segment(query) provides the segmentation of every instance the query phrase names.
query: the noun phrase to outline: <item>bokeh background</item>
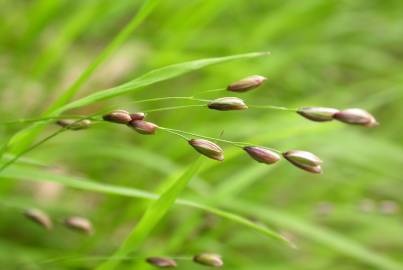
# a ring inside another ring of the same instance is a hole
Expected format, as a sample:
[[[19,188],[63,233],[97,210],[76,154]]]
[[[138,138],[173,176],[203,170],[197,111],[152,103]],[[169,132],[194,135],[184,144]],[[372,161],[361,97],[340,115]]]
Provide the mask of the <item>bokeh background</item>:
[[[219,88],[248,75],[261,74],[269,78],[265,85],[240,97],[250,104],[280,105],[293,108],[303,106],[326,106],[340,108],[360,107],[372,112],[381,124],[378,128],[370,129],[334,123],[313,123],[291,112],[252,109],[242,112],[220,112],[197,108],[150,113],[147,118],[161,125],[210,136],[265,145],[283,150],[300,149],[312,151],[324,160],[324,175],[313,175],[297,169],[284,162],[271,167],[256,163],[240,150],[229,145],[224,146],[228,159],[222,163],[206,160],[204,169],[181,196],[234,212],[282,233],[296,244],[294,249],[231,221],[188,207],[174,206],[131,260],[126,260],[120,269],[150,269],[141,258],[152,255],[188,256],[205,250],[222,254],[226,269],[400,269],[403,264],[402,203],[403,125],[401,125],[403,85],[403,2],[374,0],[239,1],[235,0],[166,0],[160,2],[153,12],[120,48],[95,73],[79,92],[78,97],[121,84],[155,68],[196,59],[258,51],[271,51],[271,56],[237,61],[213,66],[145,88],[131,95],[125,95],[76,110],[74,114],[92,114],[109,106],[136,111],[187,104],[189,102],[174,100],[135,105],[132,101],[149,98],[171,96],[189,96],[204,90]],[[182,140],[161,132],[154,136],[141,136],[126,128],[116,125],[98,124],[85,131],[63,133],[26,155],[22,161],[13,166],[16,175],[0,173],[0,269],[92,269],[102,261],[95,256],[109,256],[116,250],[147,207],[149,201],[70,188],[53,182],[61,177],[134,188],[158,193],[167,181],[193,162],[199,156]],[[143,1],[119,0],[74,1],[62,0],[1,0],[0,5],[0,118],[2,122],[37,117],[72,83],[138,10]],[[51,214],[59,225],[50,233],[26,220],[21,213],[27,207],[41,208]],[[59,224],[67,215],[82,215],[93,222],[96,233],[90,237],[70,231]],[[29,124],[1,124],[0,137],[2,143]],[[185,259],[177,269],[203,269]],[[55,131],[57,127],[50,125],[40,137]],[[222,93],[210,93],[209,98],[219,97]],[[72,256],[73,260],[58,260],[64,256]]]

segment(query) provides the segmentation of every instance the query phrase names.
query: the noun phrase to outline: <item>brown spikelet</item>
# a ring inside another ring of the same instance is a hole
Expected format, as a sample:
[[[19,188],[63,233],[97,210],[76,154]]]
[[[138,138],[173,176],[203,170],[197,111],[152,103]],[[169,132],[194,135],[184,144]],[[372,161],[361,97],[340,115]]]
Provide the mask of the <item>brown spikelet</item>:
[[[173,268],[177,266],[177,265],[176,261],[170,258],[162,257],[150,257],[146,259],[147,260],[145,261],[154,266],[162,268]]]
[[[134,129],[137,132],[144,135],[153,135],[158,127],[156,124],[142,120],[137,120],[133,121],[130,121],[128,125]]]
[[[26,209],[28,210],[24,211],[24,215],[29,219],[38,224],[44,228],[48,230],[52,229],[53,225],[53,223],[49,216],[44,212],[42,210],[31,208],[33,209]]]
[[[128,112],[124,110],[115,110],[103,116],[103,120],[115,123],[123,124],[127,124],[128,123],[132,120],[130,115],[129,112]]]
[[[262,84],[267,80],[267,78],[259,75],[252,75],[228,85],[227,89],[228,91],[237,92],[245,92],[253,89],[258,87]]]
[[[72,216],[72,217],[67,218],[64,223],[68,228],[87,234],[92,234],[93,232],[93,227],[90,221],[87,219],[83,217],[76,216]]]
[[[196,255],[193,257],[193,261],[199,264],[212,267],[222,267],[224,264],[220,255],[211,253],[203,253]]]
[[[203,139],[192,139],[188,141],[191,146],[197,151],[202,154],[212,159],[220,161],[224,160],[224,153],[220,146],[210,141]]]

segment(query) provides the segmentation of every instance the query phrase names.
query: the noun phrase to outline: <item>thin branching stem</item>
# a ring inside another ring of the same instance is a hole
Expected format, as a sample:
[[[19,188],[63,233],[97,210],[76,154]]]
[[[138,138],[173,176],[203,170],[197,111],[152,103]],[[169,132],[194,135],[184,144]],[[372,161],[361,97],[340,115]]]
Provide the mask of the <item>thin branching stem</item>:
[[[204,104],[193,104],[189,105],[181,105],[179,106],[163,107],[155,109],[145,110],[142,112],[146,113],[155,112],[164,111],[180,109],[183,109],[195,107],[206,107],[206,105]]]
[[[52,120],[71,119],[81,119],[83,118],[91,120],[99,120],[95,117],[91,117],[80,115],[62,115],[60,116],[47,117],[35,118],[30,118],[24,119],[24,118],[16,120],[10,121],[0,122],[0,125],[7,125],[16,124],[31,123],[45,121]]]
[[[135,101],[131,102],[131,103],[135,104],[142,103],[159,101],[175,99],[189,100],[194,101],[206,102],[210,102],[210,100],[203,99],[199,99],[192,96],[172,96],[168,97],[163,97],[147,99]]]
[[[195,96],[207,94],[218,92],[221,92],[226,90],[226,88],[218,88],[216,89],[206,90],[196,94]]]
[[[0,167],[0,172],[1,172],[9,166],[13,164],[15,162],[22,156],[36,148],[42,144],[46,142],[66,130],[66,128],[62,128],[48,136],[34,144],[28,148],[21,152],[13,158],[5,163]]]
[[[277,110],[288,111],[295,112],[299,109],[295,108],[289,108],[280,106],[268,105],[248,105],[249,108],[262,109],[270,109]]]
[[[171,129],[162,127],[158,127],[159,129],[175,135],[180,137],[187,141],[189,140],[189,138],[185,136],[178,132]]]
[[[180,130],[163,127],[159,127],[159,129],[164,130],[173,134],[177,135],[186,140],[190,140],[188,138],[182,135],[183,134],[184,134],[195,137],[218,141],[226,143],[242,148],[246,146],[257,146],[261,147],[263,146],[261,146],[246,142],[239,142],[227,140],[222,139],[213,137],[206,136],[193,133]],[[262,147],[267,149],[281,154],[283,152],[281,151],[276,149],[265,147]]]
[[[63,132],[67,130],[68,130],[68,126],[65,126],[41,140],[27,148],[23,151],[14,156],[13,158],[6,162],[1,165],[0,169],[0,173],[9,166],[13,164],[15,162],[21,157],[31,151]],[[89,116],[83,117],[75,121],[70,125],[74,125],[74,124],[86,119],[91,119],[89,118],[95,117],[95,115],[91,115]]]

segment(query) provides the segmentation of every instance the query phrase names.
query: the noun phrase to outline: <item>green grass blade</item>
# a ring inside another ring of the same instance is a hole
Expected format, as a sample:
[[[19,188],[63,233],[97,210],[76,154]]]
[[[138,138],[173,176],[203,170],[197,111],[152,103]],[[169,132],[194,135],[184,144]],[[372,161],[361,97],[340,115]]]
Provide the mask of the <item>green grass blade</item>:
[[[86,69],[80,76],[65,92],[49,109],[49,112],[61,106],[70,100],[78,91],[83,84],[87,81],[97,68],[109,58],[112,54],[115,51],[128,39],[131,34],[144,20],[153,10],[158,4],[161,0],[146,0],[146,1],[139,11],[126,26],[111,42]]]
[[[402,270],[403,266],[392,260],[379,254],[375,253],[356,242],[347,238],[340,234],[308,223],[296,217],[266,206],[264,208],[258,205],[237,200],[232,200],[225,203],[224,205],[233,210],[254,215],[265,221],[300,234],[323,245],[333,249],[349,257],[355,258],[365,264],[371,265],[380,269],[395,270]]]
[[[159,195],[138,189],[99,183],[85,178],[71,177],[26,167],[24,166],[6,168],[2,174],[2,177],[16,179],[25,181],[46,182],[52,182],[64,185],[65,186],[77,189],[95,192],[143,199],[152,200],[156,200],[160,197]],[[181,199],[177,199],[175,203],[181,205],[199,209],[216,215],[234,222],[252,229],[270,238],[285,241],[283,237],[274,231],[264,226],[254,223],[247,219],[232,212],[216,208],[203,203],[201,203],[191,200]]]
[[[171,65],[151,71],[133,80],[119,86],[101,91],[95,93],[61,107],[57,112],[62,112],[67,110],[89,105],[98,101],[112,98],[117,96],[126,94],[143,87],[170,79],[202,68],[207,66],[235,60],[265,56],[270,54],[267,52],[254,52],[252,53],[241,54],[222,57],[208,58]]]
[[[113,258],[118,258],[126,256],[130,253],[136,251],[142,244],[154,228],[166,214],[175,202],[180,193],[184,190],[189,182],[196,174],[202,164],[203,160],[200,158],[195,162],[177,179],[173,185],[164,192],[161,195],[158,199],[150,204],[143,216],[119,249],[115,252],[111,259],[100,265],[97,269],[104,270],[113,269],[119,265],[120,261]]]
[[[91,104],[96,102],[132,92],[137,89],[170,79],[208,66],[235,60],[265,56],[270,54],[267,52],[253,52],[255,53],[250,53],[234,55],[223,57],[219,57],[196,60],[168,66],[153,70],[127,83],[113,88],[100,91],[78,100],[70,103],[45,116],[54,116],[67,110]],[[18,133],[11,138],[7,146],[8,150],[13,154],[16,154],[24,150],[32,141],[41,130],[46,123],[36,123],[36,124]]]
[[[67,103],[79,90],[82,85],[88,80],[98,67],[106,61],[112,54],[115,51],[128,39],[131,34],[152,11],[161,0],[147,0],[139,11],[132,19],[101,53],[84,71],[76,81],[66,90],[62,96],[57,99],[43,115],[44,117],[58,115],[55,110]],[[41,124],[37,123],[19,132],[11,138],[7,146],[8,150],[13,154],[18,154],[31,144],[41,131],[45,124]]]

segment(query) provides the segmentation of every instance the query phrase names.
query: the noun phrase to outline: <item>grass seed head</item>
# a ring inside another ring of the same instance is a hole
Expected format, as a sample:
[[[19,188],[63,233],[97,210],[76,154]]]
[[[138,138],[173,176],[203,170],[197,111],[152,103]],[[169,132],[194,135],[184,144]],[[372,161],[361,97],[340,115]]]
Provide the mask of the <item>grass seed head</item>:
[[[131,120],[132,121],[140,120],[144,120],[145,116],[146,115],[142,112],[138,112],[130,114]]]
[[[193,261],[199,264],[212,267],[222,267],[224,264],[220,255],[211,253],[203,253],[196,255],[193,257]]]
[[[48,230],[52,229],[53,225],[53,223],[49,216],[44,212],[42,210],[36,209],[27,209],[24,213],[25,216],[29,219],[33,221],[38,224],[44,228]]]
[[[72,217],[67,218],[64,223],[68,228],[84,233],[89,235],[93,233],[93,227],[91,223],[88,219],[81,217],[76,216],[72,216]]]
[[[339,112],[334,115],[334,119],[336,119],[340,121],[348,124],[357,125],[361,125],[367,127],[375,127],[379,125],[377,121],[374,116],[373,116],[368,112],[362,109],[356,108],[350,108],[352,109],[347,109]]]
[[[236,97],[222,97],[224,98],[219,98],[212,101],[208,103],[208,107],[211,109],[223,111],[234,110],[243,110],[248,108],[248,107],[244,102],[243,100]]]
[[[313,173],[321,173],[322,171],[321,167],[322,161],[315,155],[309,152],[305,151],[296,150],[292,150],[284,153],[283,154],[284,158],[285,158],[292,164],[306,171]]]
[[[392,215],[398,213],[399,209],[399,205],[394,201],[388,200],[384,200],[380,202],[379,206],[379,210],[382,214],[387,215]]]
[[[249,155],[251,157],[255,160],[261,163],[270,164],[271,164],[275,163],[281,159],[281,156],[275,152],[268,149],[262,147],[252,146],[248,146],[243,148]]]
[[[115,110],[103,116],[103,120],[107,121],[121,124],[125,124],[129,123],[132,119],[129,113],[130,112],[128,112],[124,110]]]
[[[136,120],[135,121],[131,121],[128,125],[134,129],[136,131],[141,134],[146,135],[153,135],[158,127],[156,124],[142,120]]]
[[[334,113],[335,114],[339,112],[339,110],[333,108],[321,107],[306,107],[298,109],[297,113],[306,118],[313,121],[320,122],[330,121],[333,120]]]
[[[177,265],[176,261],[170,258],[162,257],[150,257],[146,259],[147,260],[145,261],[154,266],[162,268],[173,268],[177,266]]]
[[[256,88],[262,84],[268,78],[258,75],[252,75],[235,82],[227,86],[227,90],[229,91],[238,92],[245,92],[253,89]]]
[[[70,130],[79,130],[86,129],[90,127],[92,122],[88,119],[79,120],[67,119],[61,119],[56,122],[59,126],[64,127]]]
[[[210,141],[203,139],[192,139],[188,141],[191,146],[197,151],[203,155],[204,155],[212,159],[220,161],[224,160],[224,151],[216,144]]]

